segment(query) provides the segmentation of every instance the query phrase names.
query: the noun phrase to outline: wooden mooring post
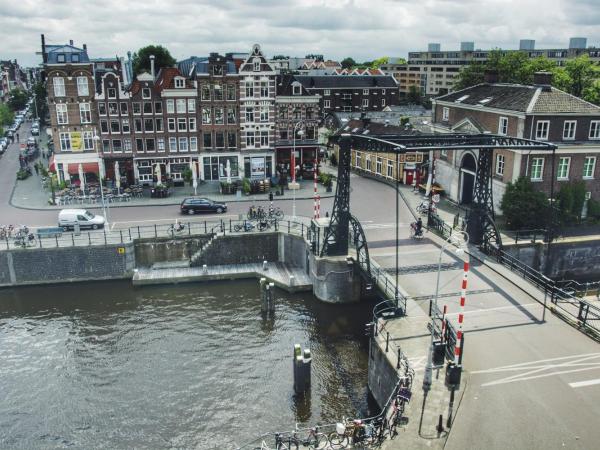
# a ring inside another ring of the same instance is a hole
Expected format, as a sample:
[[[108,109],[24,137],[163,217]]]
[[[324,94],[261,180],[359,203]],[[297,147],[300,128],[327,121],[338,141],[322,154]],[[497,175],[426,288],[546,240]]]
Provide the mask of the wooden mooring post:
[[[303,352],[299,343],[294,345],[293,361],[294,391],[298,394],[306,392],[309,388],[311,383],[311,367],[312,357],[310,349],[304,349]]]

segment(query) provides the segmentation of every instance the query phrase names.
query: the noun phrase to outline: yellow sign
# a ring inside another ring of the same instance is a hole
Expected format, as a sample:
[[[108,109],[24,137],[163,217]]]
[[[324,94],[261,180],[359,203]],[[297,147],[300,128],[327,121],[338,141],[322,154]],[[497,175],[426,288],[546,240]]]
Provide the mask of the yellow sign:
[[[118,250],[118,254],[125,254],[125,248],[123,247],[118,247],[117,250]]]
[[[83,149],[83,145],[82,136],[80,132],[71,132],[71,145],[72,151],[82,151]]]

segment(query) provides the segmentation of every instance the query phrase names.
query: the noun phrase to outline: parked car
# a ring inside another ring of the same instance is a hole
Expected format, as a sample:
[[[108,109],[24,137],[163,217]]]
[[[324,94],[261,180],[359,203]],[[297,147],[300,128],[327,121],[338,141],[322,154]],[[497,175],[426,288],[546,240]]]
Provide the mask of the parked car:
[[[35,146],[36,143],[36,139],[33,137],[29,137],[27,141],[27,145],[30,146]]]
[[[220,214],[227,211],[227,206],[225,203],[215,202],[209,199],[205,198],[196,198],[190,197],[183,200],[180,206],[180,210],[181,214],[187,214],[192,215],[196,213],[204,213],[215,212]]]
[[[302,178],[305,179],[313,179],[314,175],[314,164],[311,162],[304,162],[302,166]]]
[[[3,154],[6,150],[7,149],[9,144],[7,139],[5,138],[0,138],[0,154]]]
[[[98,216],[84,209],[64,209],[59,212],[58,219],[58,226],[63,228],[64,231],[74,228],[77,223],[81,229],[88,228],[94,229],[103,228],[105,223],[105,218],[102,216]]]
[[[32,127],[31,130],[31,135],[34,136],[39,136],[39,128],[35,127]]]

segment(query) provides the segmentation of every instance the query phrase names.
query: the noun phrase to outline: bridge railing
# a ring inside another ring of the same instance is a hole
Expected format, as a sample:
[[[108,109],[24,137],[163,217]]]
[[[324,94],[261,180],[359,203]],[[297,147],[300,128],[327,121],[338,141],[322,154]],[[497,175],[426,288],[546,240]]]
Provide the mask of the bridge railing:
[[[399,315],[405,315],[407,308],[407,298],[402,294],[397,286],[394,278],[374,260],[371,260],[371,273],[373,281],[381,292],[384,298],[384,300],[389,306],[397,309]]]

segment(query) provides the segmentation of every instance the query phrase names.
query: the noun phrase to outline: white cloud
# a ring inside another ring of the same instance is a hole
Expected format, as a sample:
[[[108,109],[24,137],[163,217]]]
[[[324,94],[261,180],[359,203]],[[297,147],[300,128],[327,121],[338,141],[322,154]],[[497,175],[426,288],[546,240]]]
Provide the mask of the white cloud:
[[[211,52],[246,51],[257,41],[268,55],[281,54],[300,56],[310,53],[323,53],[327,57],[339,59],[349,55],[358,60],[367,60],[382,56],[406,56],[408,51],[425,49],[428,42],[440,42],[443,49],[457,49],[461,41],[475,41],[477,48],[517,48],[519,39],[526,38],[536,39],[536,47],[565,47],[570,36],[587,36],[589,44],[600,45],[600,8],[596,7],[597,0],[421,0],[193,0],[102,0],[0,0],[0,59],[16,58],[25,64],[37,64],[41,58],[34,53],[40,50],[40,34],[44,33],[48,43],[66,43],[72,38],[78,46],[85,42],[92,57],[123,55],[151,43],[164,44],[177,59],[193,55],[205,55]]]

